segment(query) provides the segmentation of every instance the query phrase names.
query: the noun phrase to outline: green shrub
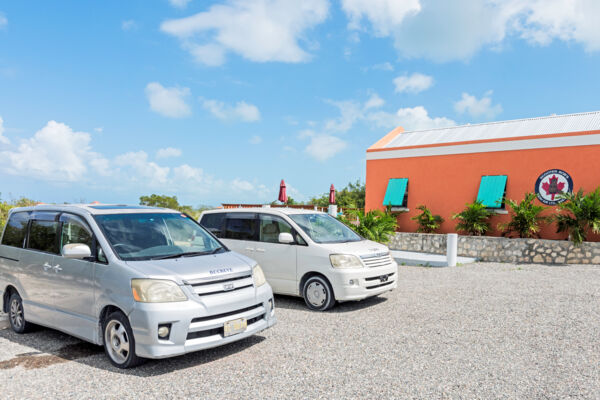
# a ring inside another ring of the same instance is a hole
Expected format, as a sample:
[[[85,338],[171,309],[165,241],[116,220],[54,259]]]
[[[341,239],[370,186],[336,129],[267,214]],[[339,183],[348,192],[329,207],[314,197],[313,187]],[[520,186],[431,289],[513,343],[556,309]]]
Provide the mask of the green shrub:
[[[444,220],[440,215],[433,215],[431,211],[424,205],[421,205],[416,208],[422,211],[419,215],[411,218],[413,220],[417,222],[418,226],[417,232],[428,233],[432,233],[436,231],[440,227]]]
[[[548,208],[540,205],[535,205],[534,201],[536,197],[535,193],[526,193],[524,199],[519,203],[507,198],[506,203],[510,208],[511,221],[498,224],[498,229],[502,232],[502,236],[510,236],[514,233],[521,238],[539,237],[539,233],[542,224],[552,221],[549,217],[543,216],[540,214]]]
[[[349,221],[346,217],[342,216],[337,218],[366,239],[382,243],[387,243],[389,240],[389,236],[395,232],[397,225],[396,217],[388,212],[383,212],[379,210],[373,210],[365,214],[364,210],[353,210],[348,213],[358,219],[358,224],[355,224]]]
[[[466,205],[466,208],[461,212],[453,215],[452,218],[458,220],[456,227],[457,231],[466,233],[473,236],[481,236],[490,230],[490,224],[489,220],[493,213],[486,208],[480,201],[476,201]]]
[[[566,232],[575,246],[579,245],[586,240],[589,232],[600,233],[600,187],[595,190],[585,195],[581,189],[576,193],[568,193],[560,195],[567,200],[559,205],[555,219],[557,225],[557,233]]]

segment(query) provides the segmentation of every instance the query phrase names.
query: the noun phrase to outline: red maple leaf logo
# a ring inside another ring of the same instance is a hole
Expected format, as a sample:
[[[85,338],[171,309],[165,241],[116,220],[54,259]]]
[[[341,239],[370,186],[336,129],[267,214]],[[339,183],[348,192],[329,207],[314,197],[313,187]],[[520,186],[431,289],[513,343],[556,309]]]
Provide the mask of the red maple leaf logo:
[[[546,182],[542,183],[541,187],[546,193],[546,194],[551,196],[551,200],[555,199],[556,194],[562,194],[565,184],[564,182],[558,182],[558,178],[554,175]]]

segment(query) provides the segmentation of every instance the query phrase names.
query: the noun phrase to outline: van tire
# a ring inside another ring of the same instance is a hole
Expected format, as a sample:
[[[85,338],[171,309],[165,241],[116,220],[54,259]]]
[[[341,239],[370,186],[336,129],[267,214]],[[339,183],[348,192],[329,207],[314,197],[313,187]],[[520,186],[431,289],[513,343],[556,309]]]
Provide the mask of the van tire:
[[[135,352],[135,340],[128,318],[120,311],[115,311],[108,315],[103,321],[102,326],[103,338],[105,353],[108,358],[113,365],[118,368],[125,369],[137,366],[143,363],[146,360],[137,356]]]
[[[333,289],[327,279],[319,275],[315,275],[308,278],[304,283],[302,290],[303,297],[308,308],[314,311],[325,311],[334,306],[336,301],[334,295]]]
[[[18,293],[14,291],[11,295],[9,299],[8,311],[9,321],[11,327],[14,332],[21,334],[29,332],[34,329],[34,324],[29,323],[25,320],[25,316],[22,299]]]

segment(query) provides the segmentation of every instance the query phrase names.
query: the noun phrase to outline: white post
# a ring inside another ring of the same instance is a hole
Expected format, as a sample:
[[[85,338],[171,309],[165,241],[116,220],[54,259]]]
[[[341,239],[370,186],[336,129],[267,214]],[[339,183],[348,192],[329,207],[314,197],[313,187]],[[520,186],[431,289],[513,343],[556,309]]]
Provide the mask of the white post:
[[[455,233],[447,234],[447,266],[455,267],[457,263],[457,253],[458,235]]]
[[[337,217],[337,205],[333,204],[330,204],[328,208],[328,214],[335,218]]]

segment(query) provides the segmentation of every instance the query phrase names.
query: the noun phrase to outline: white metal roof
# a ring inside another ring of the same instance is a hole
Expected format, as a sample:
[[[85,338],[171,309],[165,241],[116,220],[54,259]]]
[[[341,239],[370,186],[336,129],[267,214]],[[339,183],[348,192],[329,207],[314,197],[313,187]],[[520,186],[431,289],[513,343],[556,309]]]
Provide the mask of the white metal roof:
[[[600,111],[562,115],[555,115],[542,117],[485,123],[417,131],[411,131],[400,133],[383,148],[390,148],[460,142],[468,141],[489,140],[519,137],[600,130]]]

